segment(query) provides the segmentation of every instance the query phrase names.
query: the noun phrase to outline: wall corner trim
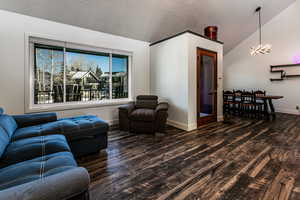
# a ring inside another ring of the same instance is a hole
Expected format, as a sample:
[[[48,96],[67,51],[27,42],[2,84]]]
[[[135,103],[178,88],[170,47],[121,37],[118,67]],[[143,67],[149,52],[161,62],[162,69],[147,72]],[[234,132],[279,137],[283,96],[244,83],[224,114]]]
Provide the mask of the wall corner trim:
[[[219,122],[224,121],[224,117],[225,116],[221,115],[217,117],[217,121]]]

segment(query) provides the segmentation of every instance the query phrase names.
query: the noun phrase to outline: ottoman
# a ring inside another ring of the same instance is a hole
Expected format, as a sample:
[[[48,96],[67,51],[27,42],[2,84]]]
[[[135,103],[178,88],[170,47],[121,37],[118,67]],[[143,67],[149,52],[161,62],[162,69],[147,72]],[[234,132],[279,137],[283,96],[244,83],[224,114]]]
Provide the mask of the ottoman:
[[[74,156],[78,157],[93,153],[96,153],[103,149],[107,148],[107,134],[109,127],[108,123],[104,121],[96,116],[90,115],[82,116],[67,118],[63,118],[58,120],[61,124],[62,130],[62,134],[66,136],[68,142],[72,152]]]

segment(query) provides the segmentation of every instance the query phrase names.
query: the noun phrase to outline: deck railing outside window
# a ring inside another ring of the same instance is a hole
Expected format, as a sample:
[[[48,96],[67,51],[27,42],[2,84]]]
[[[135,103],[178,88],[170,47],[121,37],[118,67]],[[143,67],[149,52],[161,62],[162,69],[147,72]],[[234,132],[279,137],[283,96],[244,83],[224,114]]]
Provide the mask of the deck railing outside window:
[[[79,85],[73,85],[73,90],[66,94],[66,100],[67,102],[76,101],[97,101],[105,99],[109,99],[109,91],[105,89],[91,89],[93,88],[87,89],[79,89]],[[35,101],[34,99],[35,104],[41,104],[58,103],[63,102],[63,94],[58,91],[62,91],[62,89],[56,89],[53,91],[36,91],[35,94]],[[113,91],[112,92],[113,99],[126,98],[128,97],[128,92],[123,90],[123,86],[118,86],[120,87],[114,87]]]

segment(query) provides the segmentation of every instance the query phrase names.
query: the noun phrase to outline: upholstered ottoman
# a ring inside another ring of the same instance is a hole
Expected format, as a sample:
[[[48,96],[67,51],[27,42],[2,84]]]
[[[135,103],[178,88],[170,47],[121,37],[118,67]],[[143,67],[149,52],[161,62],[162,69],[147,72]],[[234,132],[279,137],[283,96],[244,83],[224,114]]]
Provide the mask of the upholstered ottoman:
[[[82,116],[67,118],[63,118],[58,120],[61,124],[63,128],[61,133],[66,136],[68,142],[72,152],[76,157],[98,152],[98,151],[107,147],[107,133],[109,128],[109,124],[96,116],[88,115],[86,116]]]

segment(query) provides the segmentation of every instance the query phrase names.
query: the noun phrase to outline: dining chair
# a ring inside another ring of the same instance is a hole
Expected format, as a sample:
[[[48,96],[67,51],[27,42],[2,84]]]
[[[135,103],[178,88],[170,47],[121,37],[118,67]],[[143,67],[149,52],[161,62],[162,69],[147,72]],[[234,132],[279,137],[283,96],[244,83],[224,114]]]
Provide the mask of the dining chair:
[[[258,90],[257,90],[253,92],[254,94],[255,102],[254,100],[255,104],[255,108],[256,116],[257,114],[258,118],[261,118],[265,113],[264,114],[265,108],[265,104],[263,100],[259,99],[259,96],[264,96],[266,95],[266,91]]]
[[[241,103],[242,103],[241,97],[243,92],[242,90],[233,90],[233,91],[235,98],[235,103],[236,101],[235,108],[236,106],[235,111],[235,113],[239,115],[243,114],[242,113],[242,107]]]
[[[255,96],[253,92],[247,91],[243,91],[241,95],[241,115],[243,115],[245,114],[250,117],[253,115],[251,114],[255,114]]]
[[[224,114],[230,114],[232,110],[234,113],[235,105],[235,96],[233,92],[233,91],[226,90],[228,91],[223,91],[223,110]]]

